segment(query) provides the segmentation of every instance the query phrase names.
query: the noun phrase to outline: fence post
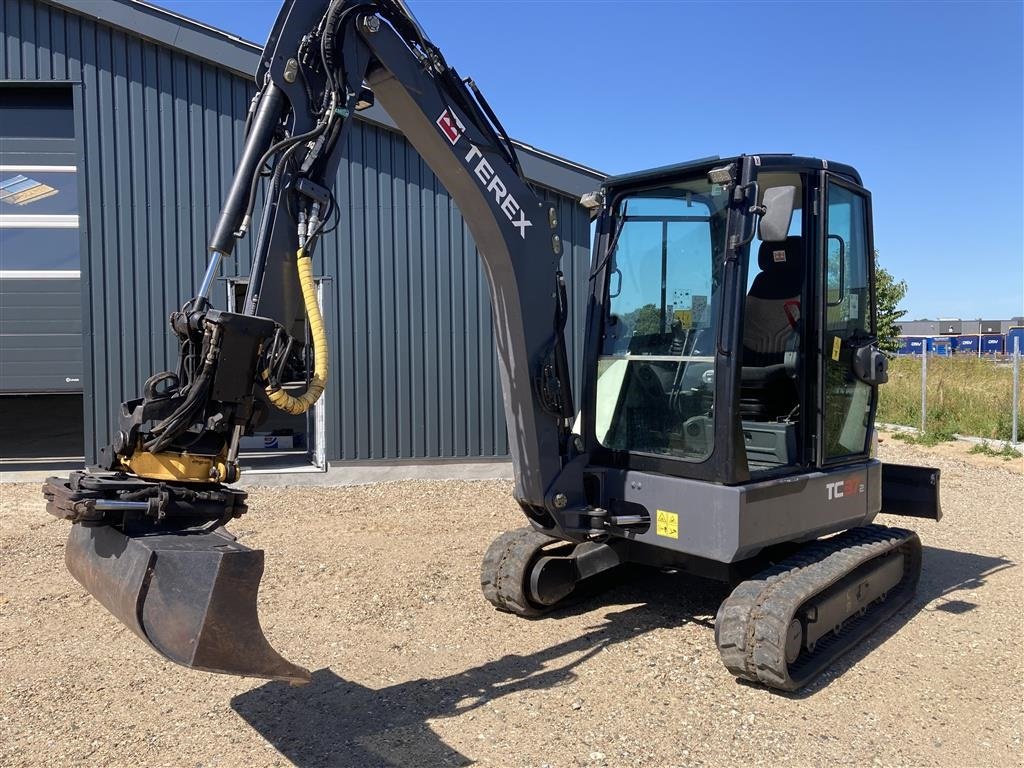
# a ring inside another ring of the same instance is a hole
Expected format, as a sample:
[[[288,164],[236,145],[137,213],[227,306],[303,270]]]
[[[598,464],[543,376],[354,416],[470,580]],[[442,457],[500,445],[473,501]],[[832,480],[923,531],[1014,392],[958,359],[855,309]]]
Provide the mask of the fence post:
[[[1020,336],[1015,334],[1014,338],[1013,361],[1013,381],[1012,414],[1012,441],[1015,445],[1018,441],[1018,418],[1020,386]]]
[[[922,345],[922,362],[921,385],[921,408],[920,431],[922,437],[926,432],[926,406],[927,398],[926,394],[927,378],[927,344],[925,341]]]

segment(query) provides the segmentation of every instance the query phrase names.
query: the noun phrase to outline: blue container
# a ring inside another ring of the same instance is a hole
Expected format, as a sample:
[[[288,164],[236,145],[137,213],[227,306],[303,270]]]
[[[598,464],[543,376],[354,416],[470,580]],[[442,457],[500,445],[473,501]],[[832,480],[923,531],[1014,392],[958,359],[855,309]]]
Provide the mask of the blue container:
[[[930,352],[935,355],[945,357],[951,355],[952,351],[952,339],[949,337],[935,337],[931,339]]]
[[[1005,338],[1003,334],[982,334],[981,341],[983,354],[1002,354],[1004,350],[1004,346]]]
[[[923,351],[927,348],[926,338],[917,336],[900,336],[900,346],[898,351],[898,355],[921,355]]]
[[[972,335],[961,335],[957,337],[956,348],[958,354],[970,354],[977,355],[979,350],[979,337],[976,333]]]
[[[1024,327],[1017,326],[1009,329],[1006,335],[1006,345],[1005,350],[1006,354],[1012,355],[1014,351],[1014,341],[1016,338],[1019,349],[1021,355],[1024,356]]]

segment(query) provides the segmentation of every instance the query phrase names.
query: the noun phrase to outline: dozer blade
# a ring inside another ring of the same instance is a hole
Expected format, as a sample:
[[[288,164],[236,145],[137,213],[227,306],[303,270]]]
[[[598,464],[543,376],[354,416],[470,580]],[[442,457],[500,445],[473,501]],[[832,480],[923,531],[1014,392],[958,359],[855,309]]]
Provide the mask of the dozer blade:
[[[310,672],[287,661],[270,646],[264,635],[257,616],[257,592],[264,568],[264,553],[241,545],[222,528],[152,533],[125,533],[108,525],[91,526],[72,524],[66,548],[66,565],[73,576],[114,615],[167,659],[191,668],[212,672],[281,680],[299,685],[310,682]]]

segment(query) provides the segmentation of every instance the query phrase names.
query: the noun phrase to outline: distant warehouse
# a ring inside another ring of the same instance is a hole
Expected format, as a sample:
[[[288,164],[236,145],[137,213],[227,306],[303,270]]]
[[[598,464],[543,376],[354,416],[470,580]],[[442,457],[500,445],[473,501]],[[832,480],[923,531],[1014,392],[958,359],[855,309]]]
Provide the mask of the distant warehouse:
[[[177,15],[133,0],[10,0],[0,5],[0,310],[0,406],[14,422],[26,396],[60,393],[83,398],[86,460],[108,439],[120,401],[138,395],[144,378],[177,363],[177,350],[166,329],[167,314],[193,293],[205,268],[207,239],[230,181],[241,146],[260,47]],[[342,219],[317,252],[315,267],[331,343],[333,381],[314,415],[271,421],[248,447],[290,452],[305,462],[502,457],[508,450],[491,329],[489,300],[471,237],[449,195],[380,108],[361,113],[335,181]],[[576,201],[601,183],[601,173],[523,145],[517,146],[525,174],[558,207],[566,273],[573,293],[567,337],[582,336],[589,257],[589,218]],[[251,242],[243,240],[213,295],[218,307],[231,309],[246,286]],[[571,352],[578,370],[581,348]]]
[[[1017,317],[1006,320],[975,320],[955,319],[903,321],[899,326],[900,340],[899,355],[921,354],[925,352],[941,356],[960,354],[987,355],[1005,355],[1013,353],[1015,342],[1024,355],[1024,317]]]

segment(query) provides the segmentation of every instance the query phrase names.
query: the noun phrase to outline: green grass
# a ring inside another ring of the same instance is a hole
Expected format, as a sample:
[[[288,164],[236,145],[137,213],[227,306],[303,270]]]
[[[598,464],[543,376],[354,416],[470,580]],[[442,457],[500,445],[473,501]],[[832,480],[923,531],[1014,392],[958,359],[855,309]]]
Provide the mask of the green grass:
[[[976,445],[971,448],[970,453],[975,454],[979,454],[996,457],[1000,457],[1007,461],[1012,459],[1023,458],[1024,454],[1018,451],[1008,442],[1004,442],[1000,450],[995,450],[987,441]]]
[[[1011,439],[1012,417],[1012,367],[1008,364],[998,364],[991,360],[972,357],[948,357],[928,359],[927,435],[914,438],[916,442],[948,439],[955,433],[1002,441]],[[889,382],[881,386],[877,420],[881,422],[920,427],[921,373],[921,359],[902,357],[891,361],[889,369]],[[1024,401],[1018,405],[1019,430],[1024,433]],[[1024,381],[1020,389],[1024,400]]]
[[[892,438],[898,440],[912,444],[927,446],[933,446],[942,442],[946,442],[955,440],[952,433],[933,432],[929,430],[927,433],[922,434],[919,432],[893,432]]]

